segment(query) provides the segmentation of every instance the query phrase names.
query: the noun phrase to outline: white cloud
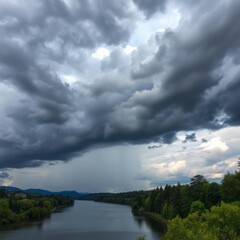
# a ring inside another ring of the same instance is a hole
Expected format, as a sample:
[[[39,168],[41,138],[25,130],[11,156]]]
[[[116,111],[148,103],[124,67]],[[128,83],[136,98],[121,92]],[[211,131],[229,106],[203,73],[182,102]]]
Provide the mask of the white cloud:
[[[132,45],[128,45],[122,50],[128,55],[130,55],[133,51],[137,50],[137,47],[131,46]]]
[[[230,148],[226,145],[227,144],[223,142],[220,137],[215,137],[213,138],[209,141],[200,145],[200,149],[201,147],[203,151],[211,151],[215,150],[224,152],[228,150]]]
[[[93,53],[92,54],[91,56],[96,59],[102,60],[110,55],[110,50],[106,48],[101,47],[99,48]]]
[[[71,85],[76,82],[77,82],[77,80],[75,76],[71,75],[60,75],[60,76],[63,81],[64,82],[69,83],[67,84]]]
[[[182,143],[187,133],[188,132],[180,132],[177,137],[180,140],[170,145],[164,145],[159,148],[154,148],[140,155],[143,169],[141,173],[141,178],[149,180],[149,184],[153,186],[160,185],[165,185],[166,183],[189,182],[191,177],[197,174],[201,174],[210,179],[221,178],[228,172],[232,172],[236,170],[239,151],[238,147],[240,143],[239,137],[240,131],[240,127],[230,127],[232,128],[227,128],[213,132],[202,130],[196,132],[197,142],[192,142]],[[202,143],[203,137],[207,142]]]
[[[2,183],[0,184],[3,186],[11,186],[13,184],[13,180],[8,178],[4,179],[1,179]]]
[[[158,32],[164,33],[166,29],[173,29],[177,28],[181,18],[181,14],[178,9],[175,8],[171,6],[169,6],[167,10],[164,14],[157,14],[153,17],[147,20],[142,15],[142,17],[137,23],[137,24],[136,28],[131,37],[130,42],[132,45],[137,46],[147,43],[151,36]]]

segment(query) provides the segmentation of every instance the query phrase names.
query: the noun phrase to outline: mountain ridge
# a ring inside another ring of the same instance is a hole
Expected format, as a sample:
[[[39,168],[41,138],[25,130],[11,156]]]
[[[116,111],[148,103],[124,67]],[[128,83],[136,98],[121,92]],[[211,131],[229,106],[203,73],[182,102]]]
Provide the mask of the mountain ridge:
[[[0,189],[4,189],[11,192],[21,192],[30,194],[47,195],[60,195],[75,198],[75,199],[89,194],[90,193],[78,192],[74,190],[66,190],[60,191],[54,192],[56,191],[51,191],[43,189],[37,189],[33,188],[27,189],[24,190],[16,187],[2,186],[0,186]]]

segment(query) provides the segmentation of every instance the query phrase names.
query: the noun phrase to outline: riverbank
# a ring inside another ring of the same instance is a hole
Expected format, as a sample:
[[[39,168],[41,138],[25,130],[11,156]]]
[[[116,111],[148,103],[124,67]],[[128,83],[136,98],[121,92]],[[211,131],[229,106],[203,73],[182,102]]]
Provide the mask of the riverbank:
[[[160,215],[160,214],[148,212],[144,212],[143,215],[145,217],[150,218],[154,220],[160,224],[161,228],[164,232],[165,233],[166,233],[168,229],[167,224],[167,220]]]
[[[74,205],[74,200],[71,198],[63,196],[45,196],[33,194],[25,194],[23,195],[18,193],[12,192],[10,193],[6,191],[2,191],[0,196],[0,226],[9,225],[19,223],[24,223],[34,221],[41,221],[46,218],[51,216],[51,213],[57,209],[55,208],[70,206]]]

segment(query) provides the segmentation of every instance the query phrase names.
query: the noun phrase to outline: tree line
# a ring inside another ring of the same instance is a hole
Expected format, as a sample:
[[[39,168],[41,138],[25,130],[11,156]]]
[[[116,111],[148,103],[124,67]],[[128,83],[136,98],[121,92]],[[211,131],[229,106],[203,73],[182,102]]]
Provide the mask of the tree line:
[[[70,206],[74,204],[74,200],[68,197],[60,196],[46,196],[48,197],[38,195],[26,194],[19,193],[9,192],[3,189],[0,189],[0,226],[8,224],[13,223],[25,222],[35,220],[40,220],[50,216],[53,209],[60,206]]]
[[[179,182],[177,185],[167,185],[164,187],[159,187],[150,191],[138,191],[118,193],[99,193],[87,195],[79,199],[81,200],[92,200],[96,201],[130,205],[135,213],[139,211],[151,212],[161,214],[164,218],[169,219],[179,216],[182,218],[187,217],[188,214],[193,212],[195,208],[200,208],[210,210],[212,206],[218,206],[221,202],[230,203],[236,201],[240,201],[240,175],[239,171],[234,173],[227,173],[224,177],[221,183],[212,182],[208,182],[205,177],[201,175],[197,175],[191,178],[190,184],[181,185]]]
[[[208,239],[231,240],[240,239],[240,160],[238,163],[238,170],[233,173],[227,173],[220,183],[212,182],[208,182],[206,178],[202,175],[197,175],[191,178],[190,183],[182,185],[179,183],[175,185],[167,185],[164,187],[159,187],[151,191],[140,191],[112,194],[96,194],[85,196],[85,199],[122,204],[129,204],[135,214],[144,214],[149,213],[153,215],[158,214],[166,220],[168,230],[163,240],[181,239],[190,240]]]

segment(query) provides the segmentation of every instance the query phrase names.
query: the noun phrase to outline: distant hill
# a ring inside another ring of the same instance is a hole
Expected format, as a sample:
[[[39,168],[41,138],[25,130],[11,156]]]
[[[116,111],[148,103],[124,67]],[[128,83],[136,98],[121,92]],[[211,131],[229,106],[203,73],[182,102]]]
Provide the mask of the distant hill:
[[[23,191],[30,194],[48,195],[57,195],[57,192],[52,192],[47,190],[41,189],[27,189]]]
[[[15,191],[18,192],[24,192],[24,191],[20,189],[15,187],[5,186],[0,186],[0,189],[4,189],[8,191],[15,192]]]
[[[4,186],[0,186],[0,189],[4,189],[11,192],[23,192],[31,194],[45,195],[49,196],[50,195],[60,195],[74,198],[76,199],[82,197],[86,195],[88,195],[88,193],[84,193],[75,191],[66,191],[54,192],[42,189],[29,189],[23,190],[19,188],[13,187]]]
[[[81,193],[74,191],[63,191],[59,192],[60,195],[72,197],[73,198],[77,198],[82,197],[86,195],[88,195],[88,193],[82,193],[81,191]]]

